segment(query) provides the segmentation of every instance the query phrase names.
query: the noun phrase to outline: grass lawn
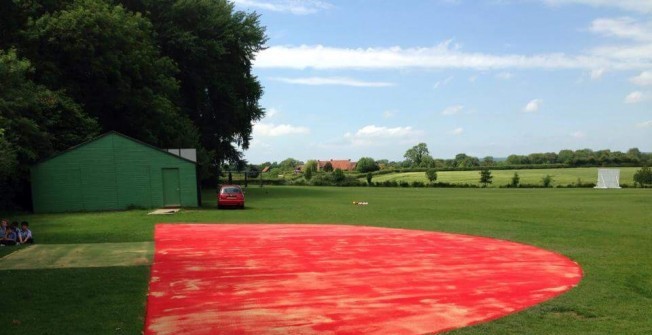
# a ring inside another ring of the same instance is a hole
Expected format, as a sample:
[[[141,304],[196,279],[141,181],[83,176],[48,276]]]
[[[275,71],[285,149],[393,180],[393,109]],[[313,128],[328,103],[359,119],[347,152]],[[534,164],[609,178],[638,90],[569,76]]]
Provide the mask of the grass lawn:
[[[580,179],[582,183],[596,183],[597,179],[597,168],[565,168],[563,169],[537,169],[515,170],[491,170],[493,178],[493,183],[488,186],[495,187],[509,184],[515,172],[518,172],[521,184],[533,184],[542,185],[542,178],[546,175],[551,175],[553,179],[553,186],[574,184]],[[437,181],[442,182],[460,184],[470,184],[479,185],[479,171],[439,171]],[[406,172],[392,174],[380,175],[373,178],[373,182],[382,182],[387,180],[404,181],[411,182],[415,181],[428,182],[424,172]],[[633,177],[635,172],[641,168],[625,167],[620,169],[620,183],[623,184],[633,185]]]
[[[205,192],[205,209],[191,209],[172,216],[147,216],[144,210],[120,212],[32,215],[18,217],[29,221],[38,243],[50,244],[152,241],[154,224],[158,222],[303,223],[339,223],[442,231],[486,236],[522,242],[562,253],[579,262],[586,275],[580,286],[556,299],[514,315],[485,324],[454,331],[450,334],[652,334],[652,267],[649,260],[652,253],[652,189],[601,190],[585,189],[447,189],[292,187],[249,188],[246,210],[214,210],[213,192]],[[0,334],[140,334],[143,325],[149,268],[145,266],[128,267],[22,270],[0,270],[0,282],[3,298],[9,303],[0,315]],[[351,201],[369,201],[369,206],[353,206]],[[0,256],[8,254],[10,247],[2,247]]]

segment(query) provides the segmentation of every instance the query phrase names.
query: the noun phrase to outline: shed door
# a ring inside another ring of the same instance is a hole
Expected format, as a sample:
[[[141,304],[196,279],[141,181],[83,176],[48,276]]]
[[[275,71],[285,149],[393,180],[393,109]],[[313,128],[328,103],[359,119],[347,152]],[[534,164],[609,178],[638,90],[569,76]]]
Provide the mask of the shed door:
[[[168,207],[179,206],[181,205],[180,196],[179,169],[177,168],[162,168],[163,184],[163,194],[164,206]]]

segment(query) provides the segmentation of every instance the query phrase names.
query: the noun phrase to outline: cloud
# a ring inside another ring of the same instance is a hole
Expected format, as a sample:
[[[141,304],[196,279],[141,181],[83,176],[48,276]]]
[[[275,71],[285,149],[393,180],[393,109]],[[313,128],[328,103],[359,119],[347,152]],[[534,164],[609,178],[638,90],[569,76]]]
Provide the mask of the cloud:
[[[598,80],[602,78],[605,72],[605,70],[604,68],[601,68],[597,69],[593,69],[590,73],[590,78],[593,80]]]
[[[334,7],[329,3],[324,1],[312,0],[233,0],[234,3],[239,6],[277,12],[286,12],[297,15],[303,15],[312,14],[322,10],[325,10]]]
[[[464,130],[463,128],[459,127],[450,131],[449,134],[453,135],[458,136],[462,134],[463,134]]]
[[[277,109],[273,108],[268,108],[267,110],[266,108],[265,118],[272,118],[276,116],[280,113]]]
[[[537,112],[540,108],[543,102],[543,100],[539,99],[534,99],[529,102],[526,105],[523,109],[523,111],[528,113]]]
[[[509,72],[502,72],[500,73],[499,73],[495,76],[497,79],[504,80],[509,80],[513,78],[513,74]]]
[[[581,139],[586,137],[586,133],[581,131],[576,131],[570,134],[570,136],[577,139]]]
[[[455,78],[452,76],[450,76],[445,79],[440,81],[437,81],[432,88],[437,89],[441,87],[446,86],[449,82],[453,80]]]
[[[410,143],[424,134],[422,131],[416,130],[409,126],[405,127],[397,127],[391,128],[382,126],[368,125],[359,129],[354,133],[346,133],[344,136],[345,141],[349,144],[360,146],[383,145],[387,143]]]
[[[607,36],[636,41],[652,41],[652,24],[648,23],[640,23],[635,19],[627,17],[623,17],[619,18],[605,18],[595,19],[592,23],[589,29],[592,32]]]
[[[526,55],[512,54],[502,55],[468,52],[463,52],[449,40],[433,47],[403,48],[397,46],[388,48],[338,48],[319,45],[283,46],[272,46],[260,52],[256,57],[255,66],[260,68],[321,69],[394,69],[417,68],[440,69],[448,68],[467,69],[531,69],[535,68],[546,69],[584,69],[607,68],[613,67],[626,69],[652,66],[652,53],[643,55],[641,49],[628,50],[615,56],[606,53],[607,49],[596,49],[591,51],[595,54],[572,56],[561,53]],[[640,58],[635,62],[624,62],[633,60],[629,53],[636,53]],[[624,57],[624,61],[618,57]]]
[[[625,10],[638,12],[645,13],[652,13],[652,2],[648,0],[539,0],[545,3],[552,6],[567,5],[575,4],[580,5],[586,5],[596,7],[610,7],[617,8]]]
[[[652,128],[652,120],[648,120],[650,121],[645,121],[637,124],[636,126],[640,128]]]
[[[296,126],[291,125],[287,124],[281,124],[277,125],[272,123],[258,123],[253,126],[253,137],[259,136],[264,137],[276,137],[289,135],[306,134],[310,134],[310,129],[306,127]]]
[[[455,106],[450,106],[444,109],[441,113],[443,115],[453,115],[457,114],[463,110],[465,106],[461,105],[453,105]]]
[[[308,85],[312,86],[331,85],[343,86],[360,87],[388,87],[395,86],[395,84],[387,82],[377,82],[363,81],[345,77],[314,77],[294,78],[276,77],[269,79],[273,80],[291,84]]]
[[[387,118],[391,118],[395,116],[396,115],[396,111],[392,110],[388,110],[383,112],[383,117],[387,119]]]
[[[642,92],[638,91],[633,91],[635,92],[632,92],[625,97],[624,102],[627,104],[633,104],[638,103],[644,100],[644,96]]]
[[[643,71],[637,76],[630,78],[630,82],[640,86],[647,86],[652,85],[652,71]]]

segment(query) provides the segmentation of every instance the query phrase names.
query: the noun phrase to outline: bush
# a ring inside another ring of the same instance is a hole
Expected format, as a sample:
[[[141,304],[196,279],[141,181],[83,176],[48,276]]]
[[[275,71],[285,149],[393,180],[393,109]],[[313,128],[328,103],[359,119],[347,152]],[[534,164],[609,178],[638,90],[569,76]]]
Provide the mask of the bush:
[[[411,184],[412,187],[419,188],[419,187],[421,188],[426,186],[424,182],[418,181],[413,181]]]
[[[425,173],[427,178],[431,184],[437,180],[437,172],[435,169],[431,168],[429,169],[427,169]]]
[[[371,172],[379,170],[379,167],[373,158],[367,157],[363,157],[358,160],[358,161],[356,165],[356,171],[363,173]]]
[[[547,175],[542,178],[542,183],[543,187],[551,187],[552,185],[553,180],[552,176],[548,175]]]

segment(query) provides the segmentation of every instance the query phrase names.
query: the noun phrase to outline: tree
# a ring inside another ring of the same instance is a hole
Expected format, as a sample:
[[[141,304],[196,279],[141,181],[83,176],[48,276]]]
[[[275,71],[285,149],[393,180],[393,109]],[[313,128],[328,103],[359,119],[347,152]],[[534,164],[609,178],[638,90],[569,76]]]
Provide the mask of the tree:
[[[344,173],[341,169],[337,168],[339,169],[335,169],[333,173],[333,179],[336,183],[340,183],[344,181],[346,177],[345,177]]]
[[[419,163],[419,167],[424,168],[434,168],[436,164],[435,160],[429,155],[424,155],[420,164]]]
[[[491,175],[491,171],[487,169],[482,169],[480,172],[480,183],[483,184],[483,187],[487,187],[487,185],[492,183],[493,176]]]
[[[366,175],[366,180],[368,184],[368,185],[372,185],[372,181],[373,175],[371,172],[368,172]]]
[[[356,171],[360,172],[361,173],[371,172],[379,170],[379,168],[374,159],[369,157],[363,157],[358,160],[358,161],[356,165]]]
[[[318,165],[317,161],[313,160],[308,160],[304,166],[304,172],[306,172],[308,170],[312,170],[312,172],[316,172],[318,169]]]
[[[428,168],[425,173],[427,178],[431,184],[435,182],[437,179],[437,171],[433,168]]]
[[[510,186],[513,187],[518,187],[520,183],[520,178],[517,172],[516,171],[511,179]]]
[[[637,183],[642,187],[652,184],[652,169],[650,169],[650,167],[645,166],[640,169],[635,173],[633,178],[635,184]]]
[[[495,165],[495,161],[493,157],[491,156],[487,156],[485,157],[484,157],[482,162],[482,166],[486,166],[488,167],[493,166]]]
[[[546,176],[542,177],[542,185],[545,187],[551,187],[553,180],[552,176],[548,175],[544,175]]]
[[[289,171],[294,171],[297,166],[302,165],[300,161],[293,158],[287,158],[279,163],[279,166],[281,170],[286,172]]]
[[[415,167],[419,166],[422,161],[424,156],[429,155],[429,152],[426,143],[420,143],[415,146],[409,149],[405,152],[404,157],[410,166]]]
[[[308,168],[304,170],[304,176],[305,180],[310,181],[312,179],[313,173],[313,169],[309,168]]]
[[[258,103],[264,91],[258,79],[252,72],[252,65],[256,54],[263,49],[266,41],[265,28],[261,26],[258,14],[235,11],[233,1],[220,0],[166,1],[140,0],[118,0],[134,11],[144,13],[153,24],[158,43],[164,55],[174,60],[179,69],[175,76],[180,86],[180,104],[182,113],[190,117],[200,130],[201,142],[205,148],[213,151],[213,156],[216,162],[241,157],[240,149],[247,149],[250,143],[254,122],[264,117],[264,110]]]
[[[331,172],[333,171],[333,167],[331,162],[326,162],[323,168],[323,171],[327,172]]]
[[[17,205],[28,208],[31,202],[28,196],[29,166],[39,160],[87,140],[97,134],[98,127],[95,120],[85,115],[79,106],[61,91],[53,91],[35,83],[31,79],[34,69],[29,61],[18,56],[15,50],[4,51],[0,50],[0,134],[0,195],[0,208]]]
[[[162,147],[196,147],[198,143],[198,133],[188,117],[181,115],[175,101],[178,95],[179,86],[175,76],[178,70],[173,60],[160,54],[151,22],[140,15],[129,11],[120,5],[114,5],[102,0],[78,0],[69,5],[37,18],[26,26],[24,46],[27,57],[33,61],[37,81],[51,89],[64,91],[76,102],[83,106],[87,113],[96,118],[104,131],[115,130],[143,141]]]

